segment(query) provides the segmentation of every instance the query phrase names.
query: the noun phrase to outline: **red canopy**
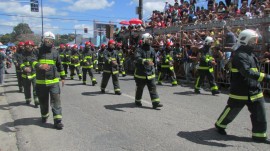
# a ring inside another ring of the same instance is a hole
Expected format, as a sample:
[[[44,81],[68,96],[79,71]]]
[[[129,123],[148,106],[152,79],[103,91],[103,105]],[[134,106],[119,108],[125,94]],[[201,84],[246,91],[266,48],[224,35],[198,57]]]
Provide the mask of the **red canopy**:
[[[131,24],[142,24],[142,20],[135,18],[133,19],[132,19],[128,22]]]
[[[129,21],[122,21],[118,24],[125,25],[130,25]]]

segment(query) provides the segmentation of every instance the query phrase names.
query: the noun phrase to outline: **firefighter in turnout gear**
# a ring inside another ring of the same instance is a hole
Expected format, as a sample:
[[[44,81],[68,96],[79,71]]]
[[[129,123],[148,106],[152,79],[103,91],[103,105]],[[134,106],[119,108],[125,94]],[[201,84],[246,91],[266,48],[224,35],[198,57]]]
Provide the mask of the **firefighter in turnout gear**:
[[[119,67],[119,71],[122,75],[124,78],[126,75],[126,73],[124,68],[124,64],[125,58],[122,48],[122,43],[117,43],[117,47],[116,48],[120,62]]]
[[[88,73],[92,81],[92,82],[93,87],[96,83],[97,85],[96,79],[93,74],[93,63],[95,59],[93,56],[96,56],[92,54],[94,53],[90,50],[91,48],[91,43],[89,42],[85,42],[85,46],[84,50],[81,55],[82,56],[81,67],[82,65],[83,79],[83,84],[86,85],[86,79],[87,73]]]
[[[93,61],[93,67],[97,73],[98,71],[98,59],[97,52],[93,44],[91,44],[92,56],[94,60]]]
[[[173,52],[171,48],[172,44],[171,42],[167,42],[166,45],[166,46],[165,50],[162,51],[161,58],[161,71],[159,72],[158,81],[158,85],[162,85],[162,81],[166,74],[167,73],[170,77],[172,86],[177,86],[177,82],[176,77],[174,70],[174,63],[173,56]]]
[[[22,75],[23,80],[24,92],[26,103],[27,104],[29,105],[32,100],[31,97],[31,85],[32,87],[35,107],[38,107],[39,103],[38,96],[37,98],[36,91],[36,70],[30,64],[30,63],[32,60],[36,60],[36,54],[34,54],[34,46],[35,46],[34,42],[29,40],[25,42],[25,48],[23,53],[22,62],[20,63],[20,67],[22,71],[23,71],[21,77]]]
[[[121,95],[121,92],[118,77],[119,75],[118,66],[120,62],[120,61],[118,57],[117,52],[115,49],[115,41],[113,40],[109,40],[108,44],[108,48],[104,51],[104,67],[101,85],[101,92],[104,93],[105,93],[105,89],[107,85],[110,78],[110,76],[112,76],[112,80],[114,88],[115,94],[117,95]]]
[[[106,45],[104,44],[102,44],[100,49],[98,53],[98,73],[99,73],[103,72],[104,60],[104,52],[106,48]]]
[[[39,54],[37,55],[37,59],[32,62],[32,67],[35,67],[37,76],[36,77],[36,88],[38,97],[40,102],[40,106],[42,119],[42,123],[46,123],[49,116],[49,101],[52,108],[54,123],[54,127],[59,130],[63,128],[62,119],[62,110],[60,96],[59,76],[60,76],[62,84],[63,87],[64,85],[65,73],[63,68],[61,62],[59,54],[55,49],[53,46],[55,38],[55,35],[51,32],[45,32],[43,36],[43,42],[40,48],[39,49]],[[50,97],[50,102],[49,100]]]
[[[154,50],[151,46],[152,40],[152,36],[148,33],[146,33],[142,35],[143,44],[141,47],[137,48],[135,56],[135,72],[134,74],[136,85],[135,104],[140,107],[142,105],[141,101],[144,87],[147,85],[150,95],[153,107],[155,109],[164,106],[160,103],[160,99],[157,92],[156,88],[155,71],[157,63],[156,60],[156,55]]]
[[[216,83],[215,84],[214,71],[213,66],[217,64],[216,63],[214,59],[210,54],[209,52],[214,42],[214,39],[211,37],[207,36],[204,41],[204,46],[200,51],[201,54],[199,67],[198,70],[199,75],[195,83],[195,93],[200,94],[200,87],[203,82],[204,82],[205,78],[205,76],[208,78],[212,93],[212,95],[219,94],[218,87]]]
[[[78,76],[80,81],[82,78],[82,76],[80,72],[80,68],[81,56],[78,51],[78,47],[75,43],[74,46],[73,45],[70,53],[70,56],[71,62],[69,66],[70,70],[70,76],[72,80],[74,79],[75,71],[75,69]]]
[[[65,50],[67,50],[67,49],[65,45],[64,44],[60,44],[59,53],[62,64],[64,68],[66,78],[68,73],[67,69],[68,71],[68,66],[70,62],[69,52]]]
[[[18,82],[19,90],[19,92],[23,92],[23,86],[22,71],[20,67],[20,62],[22,62],[24,47],[24,42],[19,42],[18,47],[15,54],[13,56],[13,62],[15,66],[16,70],[16,74]]]
[[[64,58],[65,58],[63,63],[62,61],[62,63],[65,73],[66,78],[68,74],[68,69],[70,65],[71,61],[70,55],[71,49],[71,48],[69,44],[66,44],[65,46],[66,48],[64,52]]]
[[[227,105],[215,124],[215,126],[220,134],[226,135],[227,134],[225,130],[228,124],[232,122],[244,106],[246,106],[251,114],[250,116],[251,120],[252,128],[252,138],[254,141],[265,142],[269,143],[269,140],[267,140],[267,125],[265,107],[264,102],[265,102],[260,82],[270,82],[270,76],[264,73],[259,72],[260,65],[258,60],[253,52],[256,45],[260,36],[259,32],[249,29],[245,29],[238,35],[237,45],[240,46],[234,53],[232,60],[231,79],[231,84],[229,97]]]

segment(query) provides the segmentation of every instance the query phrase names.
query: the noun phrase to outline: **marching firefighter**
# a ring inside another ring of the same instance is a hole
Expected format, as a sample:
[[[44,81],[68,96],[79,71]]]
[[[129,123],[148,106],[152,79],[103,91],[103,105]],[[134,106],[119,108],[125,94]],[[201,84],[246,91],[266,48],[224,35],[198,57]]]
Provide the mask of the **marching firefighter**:
[[[124,64],[125,58],[122,48],[122,43],[117,43],[116,48],[120,62],[119,67],[119,71],[122,75],[124,78],[126,75],[126,73],[124,68]]]
[[[153,108],[155,109],[163,106],[160,102],[160,100],[156,89],[155,70],[157,64],[156,59],[156,55],[154,50],[151,46],[152,40],[152,36],[148,33],[146,33],[142,35],[142,37],[143,43],[141,47],[138,47],[136,52],[135,59],[136,64],[134,65],[136,66],[134,75],[136,84],[135,104],[140,107],[142,105],[141,101],[144,87],[147,85],[150,95],[152,102]]]
[[[65,73],[62,66],[59,54],[55,49],[53,46],[54,45],[55,35],[51,32],[45,32],[43,36],[43,42],[40,48],[39,49],[39,54],[37,55],[37,59],[32,62],[32,67],[35,67],[37,76],[36,77],[36,88],[38,97],[40,102],[40,106],[42,119],[42,123],[46,123],[49,116],[49,97],[50,99],[50,103],[52,108],[54,123],[54,127],[59,130],[63,129],[62,118],[62,110],[60,96],[59,75],[61,78],[62,86],[64,86]]]
[[[32,100],[31,97],[31,84],[33,88],[32,87],[33,92],[34,100],[35,107],[38,107],[39,103],[38,96],[37,98],[36,91],[36,70],[30,64],[30,63],[32,60],[36,60],[36,54],[33,52],[35,51],[34,48],[35,45],[33,41],[28,40],[28,41],[25,42],[25,49],[23,53],[22,61],[20,67],[23,72],[22,73],[23,82],[25,99],[26,99],[26,104],[28,104],[29,105]]]
[[[97,50],[96,50],[94,45],[92,43],[91,46],[93,60],[93,67],[97,73],[99,71],[98,66],[98,59]]]
[[[59,53],[60,58],[63,66],[64,67],[65,75],[67,78],[68,70],[68,66],[70,62],[69,52],[68,51],[65,45],[64,44],[60,44]]]
[[[167,42],[166,44],[166,48],[162,51],[161,58],[161,69],[159,73],[158,80],[158,85],[162,85],[162,81],[166,74],[167,73],[170,77],[172,86],[177,86],[177,82],[176,77],[174,70],[174,65],[173,54],[173,50],[171,48],[172,43],[171,42]]]
[[[112,76],[112,80],[114,88],[115,94],[117,95],[121,95],[121,92],[118,77],[119,75],[118,66],[120,62],[119,58],[118,57],[117,53],[115,49],[115,41],[113,40],[109,40],[108,44],[108,48],[104,51],[104,67],[101,85],[101,92],[104,93],[105,93],[105,89],[107,85],[110,78],[110,76]]]
[[[23,92],[23,86],[22,71],[20,67],[20,62],[22,62],[24,47],[24,42],[19,42],[18,45],[18,47],[15,54],[13,56],[13,62],[15,66],[16,70],[16,74],[18,82],[19,90],[19,92]]]
[[[199,75],[197,79],[195,84],[195,88],[194,92],[198,94],[200,94],[200,87],[203,82],[204,82],[205,78],[205,76],[208,78],[212,93],[212,95],[219,94],[218,87],[216,83],[215,82],[214,74],[213,73],[214,71],[213,66],[217,65],[214,59],[210,54],[210,52],[209,52],[214,42],[214,40],[212,37],[208,36],[207,36],[204,41],[204,46],[200,51],[201,54],[199,67],[198,70]]]
[[[265,102],[260,82],[270,82],[270,76],[264,73],[259,72],[260,65],[258,60],[253,52],[260,36],[259,32],[249,29],[245,29],[239,34],[238,38],[237,43],[240,47],[235,51],[232,60],[231,78],[230,91],[229,98],[227,102],[227,105],[215,124],[215,126],[220,134],[225,135],[227,134],[225,130],[228,124],[232,122],[244,106],[246,106],[251,114],[250,116],[251,120],[252,128],[252,140],[260,142],[270,142],[267,139],[267,125],[265,107],[264,102]]]
[[[102,44],[100,49],[98,53],[98,73],[99,73],[103,72],[104,60],[104,52],[106,48],[106,45],[104,44]]]
[[[97,85],[96,79],[93,74],[93,63],[95,59],[93,56],[95,56],[91,50],[90,51],[91,47],[91,43],[89,42],[85,42],[85,46],[84,51],[83,50],[81,57],[82,55],[81,67],[82,65],[83,79],[83,84],[86,85],[86,79],[87,73],[88,73],[92,81],[92,82],[93,87],[96,83]]]
[[[78,51],[78,46],[75,44],[74,44],[71,49],[70,56],[71,62],[69,66],[71,74],[70,72],[70,76],[72,80],[74,79],[75,71],[75,69],[78,76],[80,81],[82,78],[82,76],[80,72],[80,66],[81,56]]]

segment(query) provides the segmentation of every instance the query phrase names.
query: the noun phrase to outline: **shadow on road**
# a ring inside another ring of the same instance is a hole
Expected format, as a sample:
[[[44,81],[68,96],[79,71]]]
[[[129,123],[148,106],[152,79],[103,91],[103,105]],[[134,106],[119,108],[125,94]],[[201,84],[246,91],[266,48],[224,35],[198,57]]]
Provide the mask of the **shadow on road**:
[[[10,91],[6,91],[3,93],[19,93],[19,90],[11,90]]]
[[[248,142],[253,142],[251,138],[247,137],[240,137],[232,135],[221,135],[217,133],[215,128],[213,128],[209,129],[200,131],[185,131],[187,132],[181,131],[177,134],[178,136],[186,139],[197,144],[220,147],[229,147],[234,145],[229,145],[216,141],[229,141]]]
[[[34,125],[39,126],[45,128],[50,128],[54,129],[54,125],[51,123],[43,123],[41,122],[41,118],[39,117],[33,117],[29,118],[26,118],[18,119],[13,122],[8,122],[0,125],[0,130],[4,132],[13,132],[17,131],[12,127],[21,126],[27,126]]]
[[[192,91],[186,91],[184,92],[175,92],[172,94],[183,95],[193,96],[196,95],[205,95],[212,96],[211,91],[210,94],[206,93],[203,93],[197,94]]]
[[[0,110],[9,110],[11,106],[12,109],[12,107],[25,106],[36,108],[35,105],[31,104],[27,105],[25,101],[19,101],[21,102],[16,102],[10,103],[7,105],[0,105]]]
[[[80,94],[87,96],[93,96],[106,94],[111,95],[116,95],[113,93],[108,92],[102,93],[100,92],[102,91],[95,91],[93,92],[83,92]]]
[[[123,81],[127,81],[134,80],[134,78],[119,78],[119,80]]]
[[[123,108],[138,108],[149,109],[153,109],[151,107],[147,107],[143,106],[142,107],[138,107],[133,103],[126,103],[122,104],[118,104],[110,105],[105,105],[104,107],[109,110],[118,111],[127,112],[123,110],[121,109]]]
[[[19,80],[10,80],[8,81],[4,81],[4,83],[5,83],[17,82]]]
[[[64,85],[70,86],[74,86],[83,85],[83,83],[81,82],[79,83],[67,84]]]
[[[3,87],[4,87],[17,86],[19,85],[17,84],[6,84],[8,85],[3,85]]]

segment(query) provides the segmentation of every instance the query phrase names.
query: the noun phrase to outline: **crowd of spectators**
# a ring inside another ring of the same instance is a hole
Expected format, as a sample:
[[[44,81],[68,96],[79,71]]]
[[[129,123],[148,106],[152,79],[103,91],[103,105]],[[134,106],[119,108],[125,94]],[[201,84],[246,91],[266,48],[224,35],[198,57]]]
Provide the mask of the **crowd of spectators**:
[[[266,11],[269,11],[270,7],[270,3],[269,0],[251,0],[251,2],[249,5],[247,0],[242,0],[240,8],[237,4],[233,3],[232,0],[226,0],[224,4],[223,0],[216,4],[215,0],[207,0],[207,8],[196,6],[196,0],[191,0],[189,4],[188,1],[180,0],[175,0],[175,4],[170,4],[166,1],[165,4],[164,11],[160,11],[154,10],[151,17],[149,22],[145,24],[145,28],[163,28],[185,24],[196,24],[204,22],[208,22],[224,20],[240,18],[243,19],[250,19],[256,17],[263,17],[266,15]]]

